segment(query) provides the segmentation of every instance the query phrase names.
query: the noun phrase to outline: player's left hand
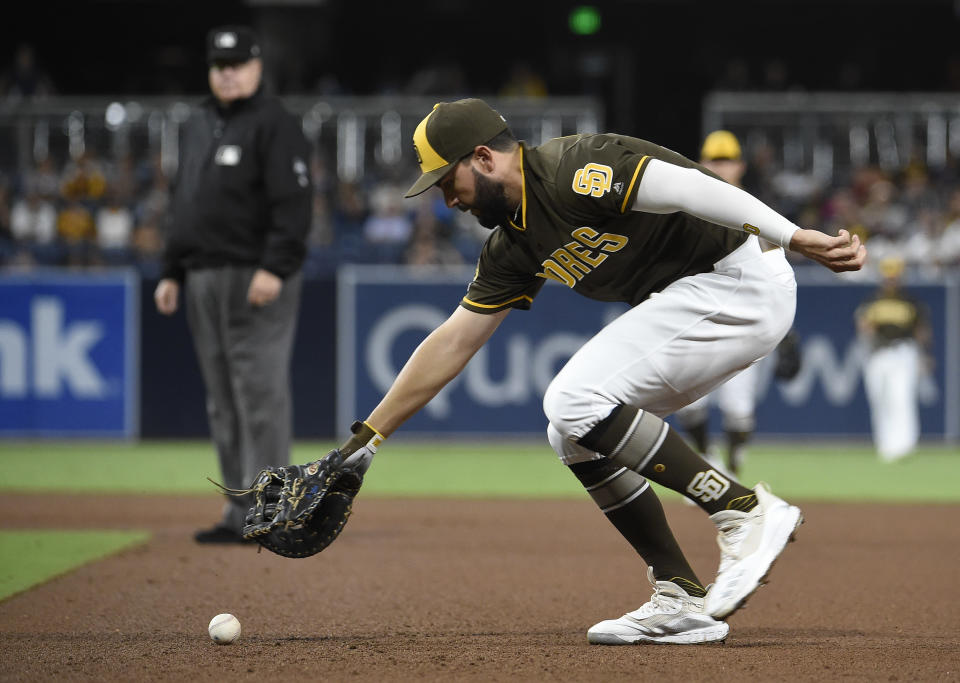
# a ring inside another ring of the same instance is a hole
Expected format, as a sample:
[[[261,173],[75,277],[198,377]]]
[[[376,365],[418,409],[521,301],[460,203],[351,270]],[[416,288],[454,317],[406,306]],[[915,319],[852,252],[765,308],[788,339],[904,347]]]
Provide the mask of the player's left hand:
[[[365,445],[344,460],[344,467],[353,468],[363,476],[369,468],[377,451]]]
[[[248,291],[247,299],[250,304],[256,306],[264,306],[273,302],[279,295],[283,286],[283,280],[274,274],[262,268],[256,270],[252,278]]]
[[[795,232],[790,243],[790,249],[799,253],[829,268],[835,272],[853,271],[860,270],[866,261],[866,249],[857,235],[852,235],[846,230],[840,230],[837,236],[831,236],[819,231],[806,229],[800,229]]]
[[[247,514],[242,534],[245,539],[257,541],[262,547],[285,557],[298,558],[311,556],[323,550],[338,537],[351,513],[353,500],[359,492],[363,479],[362,471],[356,467],[345,463],[339,451],[333,450],[320,460],[311,463],[281,467],[269,467],[261,471],[251,488],[233,493],[253,493],[255,501]]]

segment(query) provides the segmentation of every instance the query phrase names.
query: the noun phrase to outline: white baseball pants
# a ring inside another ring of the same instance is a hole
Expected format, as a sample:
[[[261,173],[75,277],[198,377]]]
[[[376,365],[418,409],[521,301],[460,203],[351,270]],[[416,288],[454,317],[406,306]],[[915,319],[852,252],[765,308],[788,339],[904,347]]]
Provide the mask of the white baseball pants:
[[[880,459],[891,461],[904,457],[914,450],[918,442],[920,431],[918,397],[919,368],[920,358],[916,342],[905,340],[878,349],[871,353],[866,363],[864,378],[866,392],[870,408],[874,444]]]
[[[796,302],[796,284],[793,271],[780,248],[763,253],[753,235],[742,246],[716,264],[713,271],[682,278],[615,319],[578,350],[549,385],[544,397],[544,410],[549,421],[548,438],[562,460],[568,464],[601,457],[575,442],[621,404],[639,408],[663,417],[705,395],[754,362],[771,352],[792,326]]]
[[[723,427],[726,431],[743,432],[752,432],[755,427],[755,407],[759,381],[759,364],[754,363],[728,380],[711,393],[678,410],[676,414],[682,424],[696,424],[708,419],[711,402],[718,407],[723,417]]]

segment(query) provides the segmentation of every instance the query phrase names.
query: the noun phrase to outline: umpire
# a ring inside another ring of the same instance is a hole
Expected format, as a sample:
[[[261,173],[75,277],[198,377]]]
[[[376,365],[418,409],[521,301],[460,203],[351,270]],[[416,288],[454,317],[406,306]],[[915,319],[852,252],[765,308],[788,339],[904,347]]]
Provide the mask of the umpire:
[[[213,29],[206,40],[211,96],[201,102],[181,130],[178,172],[175,178],[163,276],[154,293],[157,311],[168,316],[177,310],[180,287],[185,286],[186,314],[206,390],[209,425],[226,487],[241,488],[266,466],[288,464],[292,426],[289,369],[302,282],[300,273],[311,216],[312,185],[308,170],[309,148],[298,119],[286,110],[277,98],[263,94],[261,48],[254,31],[241,25]],[[227,500],[220,522],[194,534],[199,543],[240,543],[244,515],[251,502],[242,497]]]

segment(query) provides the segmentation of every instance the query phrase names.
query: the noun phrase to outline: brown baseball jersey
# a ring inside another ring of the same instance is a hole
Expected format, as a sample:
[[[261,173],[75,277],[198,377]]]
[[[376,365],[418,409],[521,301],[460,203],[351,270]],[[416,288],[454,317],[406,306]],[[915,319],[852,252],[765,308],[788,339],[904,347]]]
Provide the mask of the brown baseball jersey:
[[[538,147],[520,146],[523,181],[522,201],[513,220],[494,229],[483,247],[475,275],[460,306],[477,313],[492,313],[509,308],[527,309],[547,279],[556,280],[591,299],[637,304],[681,277],[712,270],[713,265],[741,245],[749,235],[681,213],[659,214],[631,211],[644,172],[651,158],[717,175],[681,155],[642,139],[610,134],[591,134],[556,138]]]
[[[915,339],[920,328],[927,324],[928,315],[924,307],[913,298],[898,288],[896,289],[882,289],[861,305],[856,312],[857,317],[865,319],[873,330],[872,343],[875,348],[881,348],[905,340]]]

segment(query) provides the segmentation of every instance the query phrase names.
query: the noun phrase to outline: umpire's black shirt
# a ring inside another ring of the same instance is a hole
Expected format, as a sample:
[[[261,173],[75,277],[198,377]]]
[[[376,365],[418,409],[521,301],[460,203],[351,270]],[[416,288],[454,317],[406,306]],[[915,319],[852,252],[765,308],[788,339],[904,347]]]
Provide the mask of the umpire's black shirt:
[[[254,95],[224,107],[212,96],[204,99],[181,129],[178,170],[173,191],[163,277],[182,281],[186,270],[231,265],[255,265],[284,278],[300,269],[306,252],[305,242],[312,216],[312,191],[309,170],[309,148],[298,118],[286,111],[278,98],[266,96],[259,90]]]

